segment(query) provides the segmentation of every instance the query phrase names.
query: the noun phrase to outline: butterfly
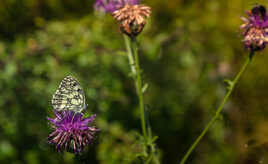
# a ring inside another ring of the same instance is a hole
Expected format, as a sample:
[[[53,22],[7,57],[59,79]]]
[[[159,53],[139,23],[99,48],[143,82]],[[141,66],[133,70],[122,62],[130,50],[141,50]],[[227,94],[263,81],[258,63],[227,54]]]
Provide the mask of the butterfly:
[[[81,86],[78,81],[71,76],[66,76],[61,82],[58,89],[57,89],[52,98],[52,104],[53,108],[57,111],[61,111],[70,110],[75,112],[76,113],[80,113],[86,109],[85,96],[84,91],[83,91]]]

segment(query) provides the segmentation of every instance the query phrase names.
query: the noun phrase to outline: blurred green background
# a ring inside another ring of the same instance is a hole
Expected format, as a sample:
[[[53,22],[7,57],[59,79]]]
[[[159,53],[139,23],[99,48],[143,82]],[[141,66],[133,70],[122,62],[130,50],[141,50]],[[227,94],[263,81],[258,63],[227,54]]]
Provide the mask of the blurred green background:
[[[116,23],[110,15],[94,11],[93,7],[94,1],[90,0],[0,0],[0,160],[0,164],[81,163],[119,164],[138,163],[135,159],[137,154],[143,151],[141,145],[135,141],[139,138],[140,124],[137,99],[133,82],[129,74],[129,67],[123,38]],[[146,108],[149,112],[150,122],[154,134],[159,136],[157,143],[161,153],[161,160],[163,164],[177,163],[211,118],[225,93],[224,79],[233,78],[248,54],[241,43],[242,38],[239,27],[242,22],[240,18],[257,3],[268,6],[268,1],[238,0],[227,1],[205,0],[201,1],[191,0],[175,0],[169,1],[157,0],[151,1],[147,0],[142,2],[152,7],[152,16],[139,38],[140,46],[140,57],[144,80],[150,85],[145,95]],[[231,99],[225,107],[221,117],[212,127],[193,153],[187,163],[192,164],[228,164],[247,164],[268,163],[268,96],[267,51],[258,53],[232,94]],[[96,141],[86,149],[82,156],[76,157],[70,153],[59,154],[46,144],[46,138],[51,131],[47,121],[47,116],[53,117],[52,108],[50,101],[61,80],[68,75],[72,75],[79,80],[85,92],[88,106],[86,115],[97,113],[96,126],[102,130],[97,135]]]

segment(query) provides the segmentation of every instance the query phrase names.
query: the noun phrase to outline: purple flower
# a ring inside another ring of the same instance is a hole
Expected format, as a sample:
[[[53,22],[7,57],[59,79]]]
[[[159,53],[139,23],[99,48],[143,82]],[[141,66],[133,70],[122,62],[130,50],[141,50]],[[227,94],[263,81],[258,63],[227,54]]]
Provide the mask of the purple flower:
[[[54,131],[49,135],[48,139],[48,143],[53,145],[57,147],[56,148],[58,152],[62,152],[64,150],[72,152],[78,153],[82,152],[86,145],[90,144],[94,138],[94,133],[99,130],[94,127],[95,126],[91,126],[88,124],[92,123],[96,116],[95,114],[90,117],[84,119],[82,113],[73,113],[75,112],[69,110],[65,111],[62,111],[61,113],[54,110],[55,118],[48,118],[51,124],[51,126]]]
[[[244,18],[244,16],[242,19],[245,23],[241,25],[241,29],[243,30],[243,35],[244,37],[243,42],[246,48],[250,50],[255,51],[264,49],[266,45],[268,42],[268,18],[265,7],[261,5],[257,5],[248,12],[248,18]]]
[[[96,0],[95,5],[94,4],[95,9],[100,10],[104,10],[105,12],[112,13],[117,10],[128,4],[129,5],[134,5],[139,4],[139,0]]]

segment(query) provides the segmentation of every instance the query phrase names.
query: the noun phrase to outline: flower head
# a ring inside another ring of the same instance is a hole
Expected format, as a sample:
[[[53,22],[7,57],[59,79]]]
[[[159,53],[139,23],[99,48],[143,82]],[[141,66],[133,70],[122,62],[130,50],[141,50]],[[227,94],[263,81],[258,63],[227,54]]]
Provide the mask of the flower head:
[[[104,10],[105,12],[112,13],[117,10],[128,4],[129,5],[134,5],[139,4],[139,0],[96,0],[95,5],[94,4],[95,9],[100,10]]]
[[[83,115],[80,113],[76,113],[72,111],[69,110],[63,111],[60,113],[55,110],[54,109],[54,113],[56,117],[57,118],[48,118],[54,131],[49,135],[48,139],[48,143],[56,146],[57,151],[62,152],[63,150],[72,151],[70,152],[80,153],[85,147],[87,145],[91,143],[94,137],[94,133],[99,130],[94,127],[95,126],[91,126],[88,124],[92,123],[96,116],[97,115],[91,115],[93,116],[87,118],[83,118]]]
[[[151,11],[150,7],[143,5],[125,5],[123,8],[119,9],[112,13],[113,17],[120,23],[120,28],[122,32],[130,36],[130,37],[137,36],[143,29],[146,23],[146,18],[150,16]]]
[[[250,50],[255,51],[264,49],[266,45],[268,42],[268,18],[265,7],[261,5],[257,5],[248,12],[248,18],[244,18],[243,16],[242,20],[244,21],[244,24],[241,25],[241,29],[243,30],[243,35],[244,37],[243,42],[246,48]]]

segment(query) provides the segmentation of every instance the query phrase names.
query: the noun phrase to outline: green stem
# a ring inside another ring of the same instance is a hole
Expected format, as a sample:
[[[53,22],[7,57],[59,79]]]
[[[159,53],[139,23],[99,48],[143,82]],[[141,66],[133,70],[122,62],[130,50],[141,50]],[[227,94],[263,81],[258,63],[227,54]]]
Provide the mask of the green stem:
[[[132,51],[130,40],[127,35],[122,35],[124,36],[125,44],[127,50],[127,54],[128,58],[131,71],[133,74],[134,75],[136,76],[136,71],[135,64]]]
[[[251,51],[248,58],[247,59],[239,72],[236,76],[234,80],[233,81],[229,81],[228,84],[229,86],[228,91],[225,96],[222,102],[216,111],[215,115],[213,117],[201,133],[188,150],[182,159],[180,163],[180,164],[184,164],[192,152],[203,137],[206,133],[208,130],[218,118],[219,117],[222,110],[224,106],[232,92],[236,84],[240,78],[241,76],[244,72],[251,61],[252,57],[253,57],[254,53],[255,52]]]
[[[136,75],[135,80],[137,93],[139,98],[139,104],[141,121],[142,131],[145,138],[147,141],[147,134],[145,118],[144,101],[142,88],[143,86],[141,75],[141,70],[139,64],[139,60],[138,51],[137,42],[135,38],[134,38],[132,39],[131,40],[131,47],[132,47],[135,60],[136,71]]]
[[[142,132],[144,137],[146,150],[145,150],[147,155],[148,152],[150,154],[146,156],[144,160],[144,163],[149,163],[153,162],[156,164],[160,164],[159,160],[156,156],[156,149],[154,143],[155,139],[153,139],[151,133],[150,126],[148,122],[146,122],[145,113],[143,92],[143,88],[142,75],[141,77],[142,72],[140,68],[139,61],[138,48],[136,38],[129,38],[128,36],[124,35],[126,46],[128,53],[128,57],[131,70],[131,71],[134,76],[135,83],[137,95],[138,95],[139,103],[140,116]],[[147,149],[149,148],[150,150]]]
[[[139,100],[140,117],[141,123],[142,132],[145,139],[147,142],[147,134],[145,118],[144,104],[142,87],[143,87],[141,75],[141,70],[139,64],[138,48],[137,45],[136,38],[134,38],[130,39],[127,35],[124,35],[125,44],[127,49],[127,53],[131,70],[131,71],[134,76],[134,77],[136,88],[137,93]]]

